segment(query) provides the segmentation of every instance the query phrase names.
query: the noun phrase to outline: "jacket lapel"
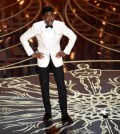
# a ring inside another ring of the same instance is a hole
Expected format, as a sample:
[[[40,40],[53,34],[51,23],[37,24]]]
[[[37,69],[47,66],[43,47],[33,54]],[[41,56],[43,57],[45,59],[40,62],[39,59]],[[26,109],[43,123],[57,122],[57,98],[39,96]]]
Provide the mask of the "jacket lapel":
[[[42,29],[40,34],[41,36],[41,38],[46,48],[50,47],[48,46],[52,44],[50,43],[54,44],[54,42],[56,35],[56,30],[54,24],[53,25],[54,36],[51,40],[51,42],[48,40],[46,40],[45,35],[44,35],[47,29],[45,27],[45,23],[42,28],[40,29]]]

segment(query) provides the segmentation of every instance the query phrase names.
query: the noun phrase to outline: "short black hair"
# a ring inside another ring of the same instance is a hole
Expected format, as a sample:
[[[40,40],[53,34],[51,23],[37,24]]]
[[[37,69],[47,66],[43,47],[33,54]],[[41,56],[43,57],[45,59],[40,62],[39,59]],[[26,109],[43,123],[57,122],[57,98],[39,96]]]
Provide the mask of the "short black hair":
[[[42,14],[44,17],[45,13],[50,12],[54,12],[54,9],[50,6],[45,6],[42,10]]]

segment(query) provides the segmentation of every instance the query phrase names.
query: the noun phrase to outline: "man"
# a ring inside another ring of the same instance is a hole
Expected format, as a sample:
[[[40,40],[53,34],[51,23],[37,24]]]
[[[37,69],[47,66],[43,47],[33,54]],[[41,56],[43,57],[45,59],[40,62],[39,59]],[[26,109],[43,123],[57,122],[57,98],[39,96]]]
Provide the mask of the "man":
[[[72,118],[68,115],[67,110],[67,96],[66,89],[64,81],[63,62],[62,58],[67,55],[69,55],[73,47],[76,40],[76,36],[73,32],[73,31],[68,28],[65,24],[64,22],[59,21],[55,20],[55,18],[54,11],[52,7],[47,6],[42,9],[43,20],[38,22],[34,23],[32,27],[25,32],[20,38],[22,44],[24,48],[28,55],[29,56],[33,56],[31,57],[37,58],[38,67],[39,69],[38,70],[41,88],[42,95],[44,107],[45,107],[45,114],[43,118],[43,121],[47,121],[52,118],[50,101],[49,90],[49,68],[51,68],[54,75],[57,86],[59,99],[60,107],[62,115],[62,119],[61,119],[63,124],[67,122],[70,123],[74,122],[73,121]],[[37,38],[38,44],[38,52],[34,52],[30,46],[28,40],[34,36]],[[60,39],[61,39],[64,34],[67,38],[68,36],[69,41],[67,45],[64,50],[65,51],[61,51],[60,44]]]

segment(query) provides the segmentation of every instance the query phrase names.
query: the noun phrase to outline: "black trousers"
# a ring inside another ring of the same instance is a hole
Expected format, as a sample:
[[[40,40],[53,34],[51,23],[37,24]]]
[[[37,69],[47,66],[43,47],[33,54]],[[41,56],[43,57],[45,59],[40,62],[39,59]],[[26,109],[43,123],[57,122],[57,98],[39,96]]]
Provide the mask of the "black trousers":
[[[45,68],[38,67],[39,78],[40,82],[42,95],[43,101],[44,106],[45,110],[46,113],[50,113],[51,115],[51,106],[50,102],[49,87],[49,75],[50,69],[51,69],[54,75],[55,80],[57,85],[58,93],[60,107],[62,115],[66,115],[67,113],[67,94],[66,87],[64,81],[64,75],[63,66],[57,67],[55,67],[51,59],[50,60],[49,65]]]

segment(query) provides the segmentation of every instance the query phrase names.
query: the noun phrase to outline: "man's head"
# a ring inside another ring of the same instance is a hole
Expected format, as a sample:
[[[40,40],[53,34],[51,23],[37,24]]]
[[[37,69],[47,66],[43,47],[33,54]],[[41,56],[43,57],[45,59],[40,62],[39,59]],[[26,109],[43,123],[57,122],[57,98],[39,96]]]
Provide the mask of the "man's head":
[[[52,25],[55,18],[54,11],[52,7],[48,6],[44,7],[42,11],[43,19],[44,19],[46,24],[50,26]]]

